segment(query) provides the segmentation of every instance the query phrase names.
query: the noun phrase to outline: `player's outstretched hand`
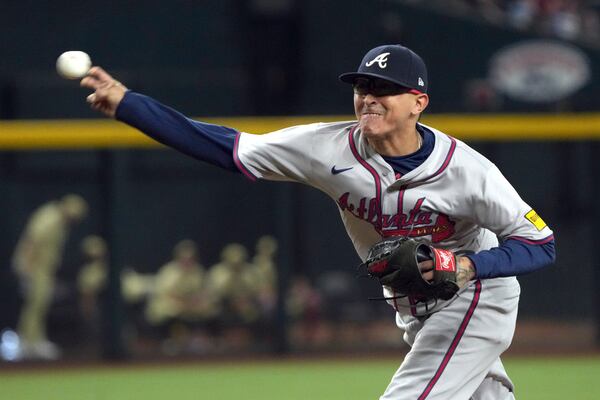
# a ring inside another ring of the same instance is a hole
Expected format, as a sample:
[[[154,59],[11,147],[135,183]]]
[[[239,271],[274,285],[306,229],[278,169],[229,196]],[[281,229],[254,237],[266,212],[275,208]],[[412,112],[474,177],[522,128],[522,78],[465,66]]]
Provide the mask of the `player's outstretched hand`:
[[[93,109],[100,111],[109,117],[114,118],[117,107],[128,89],[99,66],[94,66],[89,71],[87,75],[80,81],[80,86],[91,89],[95,91],[87,97],[87,101]]]

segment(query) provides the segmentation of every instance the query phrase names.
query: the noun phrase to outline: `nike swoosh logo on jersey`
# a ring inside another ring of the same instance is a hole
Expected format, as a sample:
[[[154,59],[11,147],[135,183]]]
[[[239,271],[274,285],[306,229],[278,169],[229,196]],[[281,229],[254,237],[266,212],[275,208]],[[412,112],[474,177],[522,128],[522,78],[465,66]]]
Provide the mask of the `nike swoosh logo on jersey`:
[[[331,173],[334,175],[336,175],[343,172],[347,171],[351,169],[353,169],[353,167],[344,168],[338,169],[336,169],[335,165],[334,165],[331,170]]]

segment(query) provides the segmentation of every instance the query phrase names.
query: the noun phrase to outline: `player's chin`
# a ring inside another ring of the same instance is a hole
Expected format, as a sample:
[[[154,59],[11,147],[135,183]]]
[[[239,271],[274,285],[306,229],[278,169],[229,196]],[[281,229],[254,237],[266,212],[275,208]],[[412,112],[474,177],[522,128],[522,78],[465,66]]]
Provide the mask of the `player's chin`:
[[[359,125],[362,134],[368,139],[378,139],[382,137],[383,135],[383,131],[377,124],[369,123],[363,123],[362,120]]]

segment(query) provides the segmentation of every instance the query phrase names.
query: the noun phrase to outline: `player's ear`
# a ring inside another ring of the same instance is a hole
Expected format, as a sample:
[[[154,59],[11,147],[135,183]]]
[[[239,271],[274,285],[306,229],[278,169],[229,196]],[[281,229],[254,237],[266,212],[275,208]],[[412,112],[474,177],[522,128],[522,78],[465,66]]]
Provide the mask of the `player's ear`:
[[[427,94],[423,93],[421,94],[415,95],[415,104],[413,110],[414,114],[419,114],[423,112],[426,108],[429,102],[429,98]]]

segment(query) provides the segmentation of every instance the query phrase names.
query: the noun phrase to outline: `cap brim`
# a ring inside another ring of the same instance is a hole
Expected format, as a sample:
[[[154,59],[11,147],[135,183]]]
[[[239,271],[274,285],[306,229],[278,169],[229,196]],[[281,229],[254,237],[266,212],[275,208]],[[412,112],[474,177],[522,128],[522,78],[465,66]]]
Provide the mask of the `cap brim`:
[[[369,73],[350,72],[339,75],[338,79],[343,82],[352,84],[358,78],[377,78],[385,80],[407,88],[412,89],[412,88],[404,83],[379,74]]]

